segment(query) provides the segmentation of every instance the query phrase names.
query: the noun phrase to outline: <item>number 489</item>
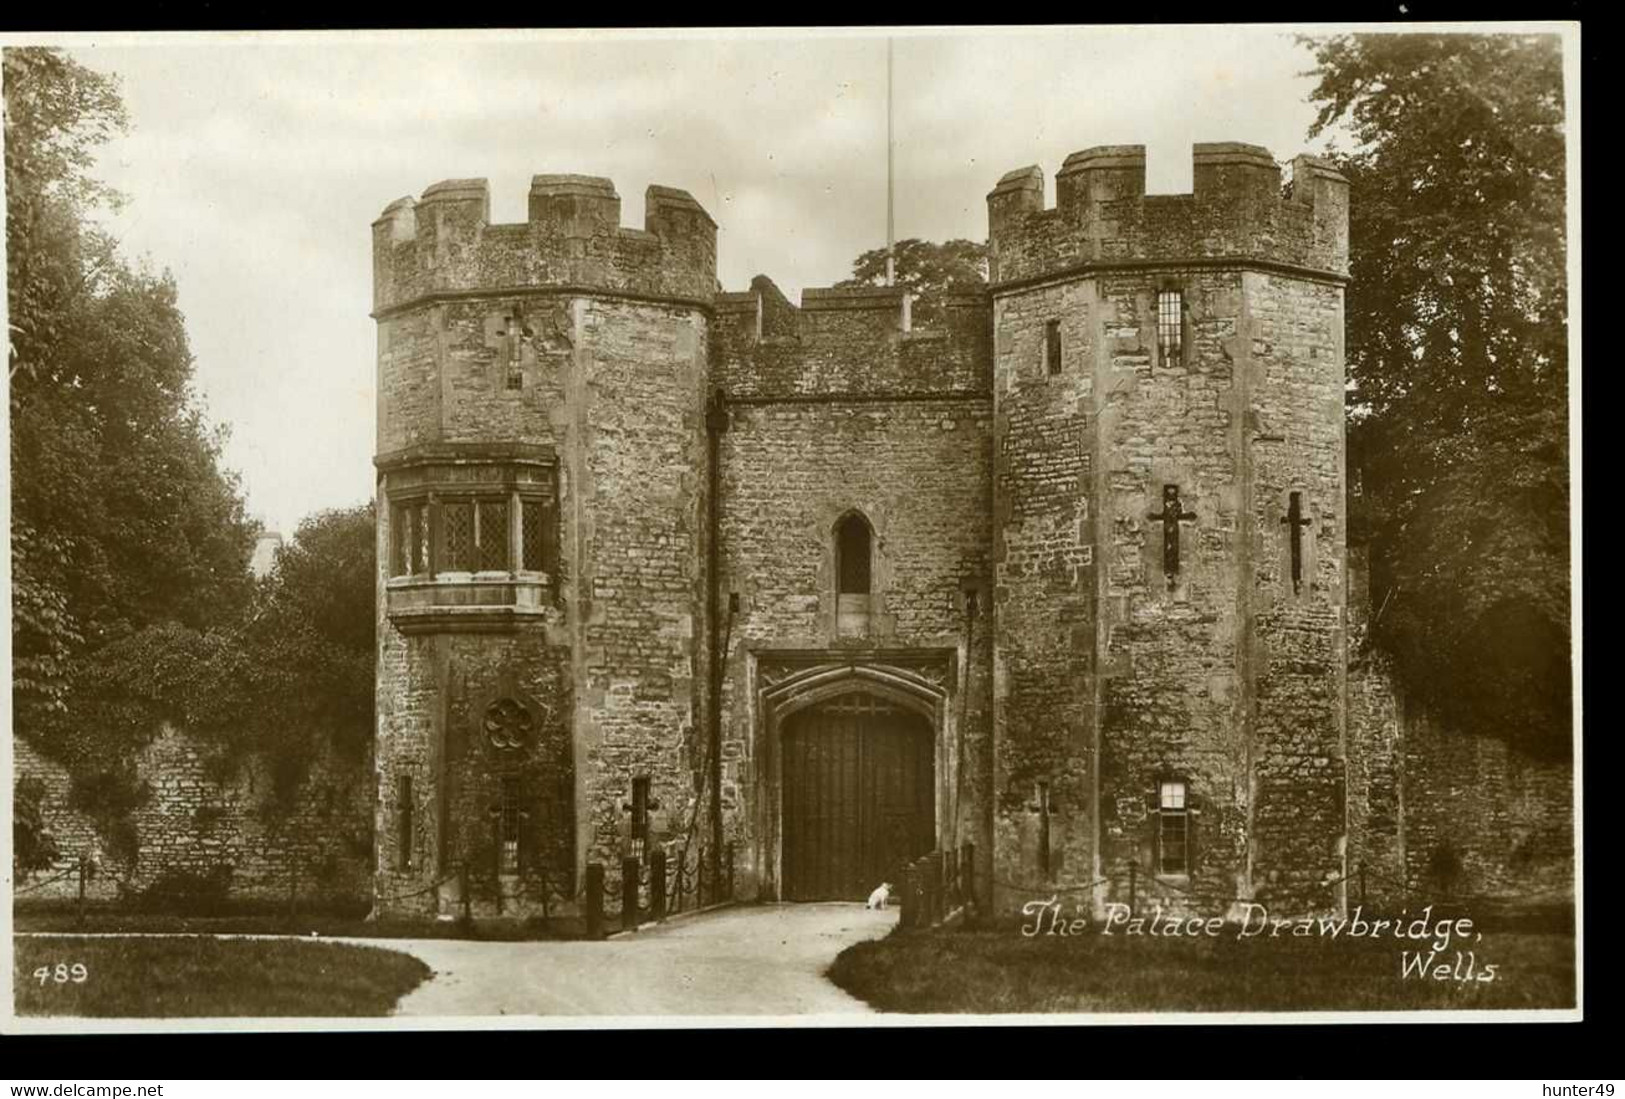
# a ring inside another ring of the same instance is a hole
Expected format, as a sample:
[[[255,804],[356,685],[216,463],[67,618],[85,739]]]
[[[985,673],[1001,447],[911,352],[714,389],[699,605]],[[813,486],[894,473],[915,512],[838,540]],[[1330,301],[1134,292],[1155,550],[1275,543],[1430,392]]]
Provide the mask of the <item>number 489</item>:
[[[42,986],[54,980],[57,984],[76,983],[84,983],[88,978],[88,968],[82,963],[58,963],[54,966],[42,966],[35,970],[33,975]]]

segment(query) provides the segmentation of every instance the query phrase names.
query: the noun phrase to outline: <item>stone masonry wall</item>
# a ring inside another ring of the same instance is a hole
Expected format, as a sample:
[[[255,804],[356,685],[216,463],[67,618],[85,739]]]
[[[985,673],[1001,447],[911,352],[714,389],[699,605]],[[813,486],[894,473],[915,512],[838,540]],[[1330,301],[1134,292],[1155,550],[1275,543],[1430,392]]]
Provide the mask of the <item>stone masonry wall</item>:
[[[1321,885],[1341,875],[1343,850],[1342,329],[1340,277],[1346,274],[1346,184],[1320,161],[1299,157],[1287,190],[1269,153],[1252,145],[1197,145],[1192,195],[1145,196],[1142,147],[1103,147],[1072,155],[1056,178],[1056,207],[1045,211],[1039,169],[1010,172],[988,198],[997,355],[997,488],[999,867],[1004,878],[1041,878],[1046,818],[1049,879],[1075,887],[1095,880],[1095,903],[1126,899],[1212,913],[1255,893],[1294,910],[1324,905]],[[1158,783],[1181,780],[1188,787],[1189,873],[1164,877],[1158,865]],[[1293,490],[1309,520],[1299,586],[1292,587],[1282,518]],[[1158,344],[1156,300],[1164,289],[1181,293],[1180,357],[1165,361]],[[1164,569],[1164,490],[1178,488],[1178,570]],[[1045,327],[1060,324],[1060,372],[1051,374]],[[1045,883],[1017,881],[1000,902],[1009,907]]]
[[[207,748],[182,730],[165,727],[139,755],[135,771],[152,788],[149,800],[131,813],[138,855],[132,864],[111,853],[90,819],[70,805],[68,772],[21,738],[14,741],[14,780],[35,779],[44,786],[43,816],[62,853],[57,866],[28,880],[41,882],[71,867],[84,852],[99,864],[86,890],[90,900],[124,900],[166,878],[226,874],[227,896],[235,900],[287,902],[291,895],[305,905],[365,903],[370,893],[372,790],[369,760],[330,753],[318,759],[283,811],[272,809],[273,782],[265,762],[253,757],[227,776],[217,774]],[[76,874],[22,896],[19,901],[78,896]]]
[[[1302,910],[1335,908],[1339,894],[1334,883],[1344,875],[1345,790],[1346,568],[1345,446],[1342,289],[1335,285],[1270,274],[1245,275],[1245,340],[1249,367],[1247,445],[1251,460],[1250,496],[1253,645],[1249,660],[1253,697],[1253,888],[1265,903]],[[1300,582],[1294,585],[1291,573],[1290,498],[1295,491],[1300,499]]]
[[[502,885],[501,911],[540,907],[545,897],[549,907],[573,896],[575,877],[575,799],[572,731],[573,700],[568,646],[560,646],[556,627],[505,635],[406,636],[389,629],[381,663],[378,749],[377,888],[380,907],[390,912],[429,915],[459,911],[466,880],[471,912],[480,917],[499,913],[494,816],[503,778],[517,778],[525,816],[520,822],[520,874]],[[511,697],[527,707],[536,720],[527,744],[516,750],[496,747],[483,722],[489,703]],[[403,815],[404,779],[410,779],[411,815]],[[410,821],[410,859],[402,848],[403,821]]]
[[[1573,772],[1569,763],[1535,760],[1499,739],[1468,734],[1441,725],[1423,712],[1407,712],[1404,723],[1404,835],[1407,885],[1412,896],[1439,895],[1482,899],[1511,910],[1573,903],[1574,851]]]
[[[534,287],[611,291],[624,294],[709,300],[715,289],[715,224],[691,196],[677,189],[651,185],[646,192],[645,229],[639,230],[620,226],[620,200],[610,180],[583,176],[540,175],[532,178],[526,223],[507,225],[489,223],[489,185],[485,179],[445,180],[426,189],[420,199],[403,198],[389,205],[374,223],[374,311],[380,313],[405,306],[431,295],[445,296],[468,292],[493,294]]]
[[[576,632],[577,754],[583,782],[582,858],[605,863],[612,886],[617,882],[629,824],[623,805],[630,800],[634,775],[649,776],[651,797],[662,806],[651,825],[653,843],[663,841],[692,815],[704,694],[705,405],[708,334],[704,315],[695,309],[628,302],[596,301],[578,304],[577,330],[585,381],[578,438],[569,448],[573,501],[567,505],[566,557],[576,561],[571,599]]]
[[[739,593],[741,610],[733,625],[724,698],[724,793],[744,890],[756,886],[771,898],[777,799],[776,759],[753,700],[752,660],[762,652],[824,649],[833,663],[851,657],[895,662],[916,651],[951,652],[958,682],[948,681],[950,727],[939,730],[938,805],[944,815],[954,796],[963,794],[960,837],[988,852],[982,825],[992,751],[986,729],[990,640],[984,616],[973,625],[967,653],[965,588],[979,590],[984,609],[990,529],[987,494],[990,428],[988,402],[944,400],[877,404],[854,402],[736,407],[723,442],[722,591]],[[836,637],[834,526],[845,511],[860,509],[874,527],[873,611],[869,632],[861,637]],[[968,767],[962,791],[953,788],[958,767]]]
[[[1367,906],[1394,910],[1434,902],[1465,901],[1474,912],[1539,910],[1573,903],[1575,872],[1572,763],[1534,758],[1503,741],[1444,726],[1420,707],[1406,704],[1385,654],[1366,644],[1369,605],[1363,547],[1351,547],[1349,590],[1351,664],[1348,682],[1348,803],[1350,904],[1359,898],[1362,868]]]
[[[763,664],[791,652],[834,666],[846,661],[905,666],[933,679],[945,696],[936,756],[939,843],[976,842],[984,876],[992,866],[985,824],[993,752],[988,731],[990,653],[987,549],[992,537],[989,492],[991,469],[986,312],[972,300],[949,309],[950,322],[937,332],[902,333],[900,291],[806,292],[799,311],[760,278],[764,338],[756,340],[756,293],[722,305],[715,368],[727,398],[731,424],[721,438],[721,592],[738,594],[741,608],[732,625],[724,687],[723,791],[729,837],[736,843],[741,896],[777,897],[778,760],[756,693],[765,685]],[[855,637],[837,632],[834,531],[839,518],[856,508],[873,526],[873,582],[868,629]],[[967,622],[966,591],[976,592],[979,612]]]
[[[731,398],[790,397],[841,394],[936,396],[987,392],[989,373],[989,335],[986,299],[976,295],[955,295],[947,298],[944,322],[936,327],[903,329],[904,293],[901,289],[806,289],[801,308],[788,303],[769,279],[757,277],[750,292],[718,296],[716,382]]]
[[[379,765],[379,894],[405,910],[431,912],[460,902],[461,881],[424,890],[468,863],[476,915],[495,914],[497,902],[494,808],[504,779],[519,778],[525,802],[523,873],[502,883],[501,914],[532,914],[567,903],[583,864],[605,863],[614,890],[629,837],[627,803],[635,776],[650,777],[656,841],[687,817],[696,793],[695,731],[703,715],[705,411],[709,304],[715,289],[715,224],[690,196],[668,188],[650,187],[644,230],[619,226],[619,200],[610,181],[581,176],[537,176],[532,183],[526,223],[492,226],[484,180],[451,180],[391,205],[374,225],[375,314],[379,321],[379,453],[389,471],[403,448],[431,443],[452,460],[490,466],[497,480],[522,459],[557,477],[557,564],[550,575],[514,575],[513,596],[484,577],[456,574],[397,585],[380,576]],[[485,705],[497,696],[520,698],[540,720],[524,760],[485,743]],[[404,865],[398,853],[401,779],[412,775],[412,821],[431,854]],[[391,623],[389,609],[398,585],[401,607],[425,612],[409,637]],[[386,498],[394,482],[466,476],[450,472],[385,474],[379,492]],[[380,529],[381,563],[393,536]]]
[[[1001,297],[996,300],[994,540],[994,600],[997,647],[994,670],[996,769],[995,841],[1000,857],[995,893],[1002,907],[1045,893],[1050,881],[1087,882],[1093,870],[1096,568],[1092,503],[1095,450],[1091,414],[1096,382],[1093,364],[1098,346],[1098,305],[1092,283],[1069,283]],[[1054,372],[1046,351],[1046,325],[1059,323],[1062,359]],[[1048,789],[1047,825],[1040,784]],[[1048,874],[1043,865],[1047,826]]]
[[[1144,146],[1098,147],[1071,154],[1056,176],[1056,206],[1044,209],[1044,177],[1036,166],[1007,173],[989,197],[992,281],[998,283],[1040,277],[1083,264],[1172,259],[1255,260],[1347,274],[1347,186],[1325,161],[1302,155],[1293,161],[1292,185],[1283,193],[1280,169],[1266,149],[1238,143],[1197,144],[1193,151],[1193,194],[1146,196]]]
[[[1127,901],[1133,862],[1136,894],[1168,907],[1219,911],[1246,886],[1249,792],[1245,647],[1246,477],[1241,436],[1247,397],[1240,373],[1247,365],[1240,347],[1245,277],[1236,271],[1176,270],[1102,275],[1097,376],[1101,553],[1105,555],[1098,640],[1101,651],[1101,875],[1112,878],[1103,895],[1110,900]],[[1186,782],[1192,850],[1188,878],[1164,882],[1156,873],[1158,783],[1166,778]],[[1165,361],[1157,346],[1155,303],[1159,289],[1180,288],[1187,310],[1184,361]],[[1179,509],[1193,517],[1179,522],[1179,570],[1170,581],[1165,572],[1163,509],[1165,484],[1179,487]]]

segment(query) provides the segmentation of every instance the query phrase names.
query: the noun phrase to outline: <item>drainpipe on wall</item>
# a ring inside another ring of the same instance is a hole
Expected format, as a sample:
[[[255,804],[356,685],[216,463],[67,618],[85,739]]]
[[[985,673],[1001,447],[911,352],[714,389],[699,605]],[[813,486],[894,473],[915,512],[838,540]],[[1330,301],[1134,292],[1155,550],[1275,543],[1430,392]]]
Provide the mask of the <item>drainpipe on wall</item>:
[[[958,851],[961,841],[962,807],[965,771],[969,765],[965,749],[971,667],[973,660],[974,626],[978,611],[978,590],[974,587],[966,587],[964,591],[964,617],[965,654],[961,670],[955,743],[956,758],[951,839],[951,850]]]
[[[708,528],[706,595],[709,657],[708,743],[707,780],[710,790],[711,837],[710,842],[711,879],[714,894],[719,885],[723,838],[721,786],[721,695],[726,656],[721,635],[720,593],[720,436],[728,429],[729,417],[721,390],[713,390],[706,414],[708,491],[707,496]]]

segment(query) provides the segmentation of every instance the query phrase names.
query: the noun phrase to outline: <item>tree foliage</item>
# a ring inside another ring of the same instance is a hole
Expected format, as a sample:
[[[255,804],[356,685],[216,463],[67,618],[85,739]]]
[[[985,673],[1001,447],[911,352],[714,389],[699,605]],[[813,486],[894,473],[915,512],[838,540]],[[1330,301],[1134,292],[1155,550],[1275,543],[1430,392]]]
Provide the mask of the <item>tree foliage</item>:
[[[151,625],[107,645],[79,665],[71,682],[69,712],[54,727],[54,748],[84,782],[108,782],[164,724],[179,726],[214,744],[228,764],[258,753],[289,781],[273,793],[287,794],[327,745],[359,755],[370,741],[373,724],[375,528],[371,504],[351,509],[321,512],[304,521],[236,623],[202,629],[171,621]]]
[[[106,646],[151,626],[172,621],[197,629],[238,618],[253,591],[247,565],[256,529],[245,517],[236,479],[219,467],[221,435],[207,426],[192,393],[193,363],[172,279],[128,267],[110,238],[91,227],[94,211],[118,197],[88,174],[98,147],[127,124],[115,82],[53,49],[21,48],[3,51],[12,491],[14,710],[18,731],[32,735],[69,707],[70,671]]]
[[[911,238],[896,242],[894,258],[894,285],[908,289],[915,297],[912,309],[913,323],[922,328],[941,320],[944,297],[952,293],[980,291],[986,284],[988,270],[985,245],[960,238],[938,243]],[[887,249],[881,248],[864,252],[853,262],[853,276],[835,285],[841,288],[885,285]]]
[[[19,878],[50,869],[60,856],[58,843],[47,826],[41,806],[46,792],[43,782],[35,778],[23,778],[18,780],[14,788],[13,873]]]
[[[109,237],[93,228],[95,211],[118,198],[89,175],[97,148],[127,124],[115,83],[54,50],[29,48],[4,51],[12,494],[14,727],[72,774],[71,804],[90,815],[115,856],[135,857],[130,812],[150,795],[133,767],[138,752],[166,722],[214,740],[227,762],[253,751],[269,755],[282,793],[326,743],[358,748],[369,742],[372,724],[373,524],[369,507],[307,519],[267,580],[257,585],[247,569],[257,526],[246,519],[236,479],[220,467],[222,433],[208,426],[193,392],[193,362],[173,280],[128,266]],[[44,857],[39,799],[19,797],[15,829]]]
[[[311,758],[323,743],[359,755],[371,742],[374,715],[376,527],[373,505],[319,512],[300,523],[292,542],[279,552],[274,569],[257,594],[255,615],[245,632],[244,644],[254,671],[254,710],[241,726],[256,745],[285,744],[287,757]]]
[[[1373,557],[1374,640],[1389,651],[1412,694],[1464,729],[1508,736],[1532,749],[1561,753],[1570,743],[1570,630],[1564,133],[1560,46],[1552,35],[1341,35],[1306,41],[1317,60],[1313,136],[1340,129],[1353,136],[1353,149],[1333,152],[1351,183],[1351,274],[1346,316],[1352,453],[1359,456]]]

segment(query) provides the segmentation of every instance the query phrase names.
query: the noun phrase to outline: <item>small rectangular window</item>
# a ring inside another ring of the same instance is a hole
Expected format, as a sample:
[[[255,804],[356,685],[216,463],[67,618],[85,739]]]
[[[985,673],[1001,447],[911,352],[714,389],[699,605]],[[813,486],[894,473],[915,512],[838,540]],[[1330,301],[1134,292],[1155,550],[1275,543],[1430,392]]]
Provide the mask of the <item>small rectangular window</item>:
[[[399,869],[403,871],[412,869],[414,826],[413,784],[411,775],[403,775],[399,778],[397,798],[397,817],[399,830],[398,841]]]
[[[1045,360],[1048,374],[1053,375],[1061,373],[1062,365],[1062,349],[1060,325],[1059,320],[1049,320],[1045,326]]]
[[[1157,294],[1157,323],[1158,343],[1161,360],[1164,367],[1183,364],[1183,309],[1182,292],[1177,290],[1165,290]]]
[[[1158,872],[1167,875],[1184,875],[1189,873],[1189,839],[1186,783],[1176,781],[1164,781],[1159,783],[1158,846]]]

